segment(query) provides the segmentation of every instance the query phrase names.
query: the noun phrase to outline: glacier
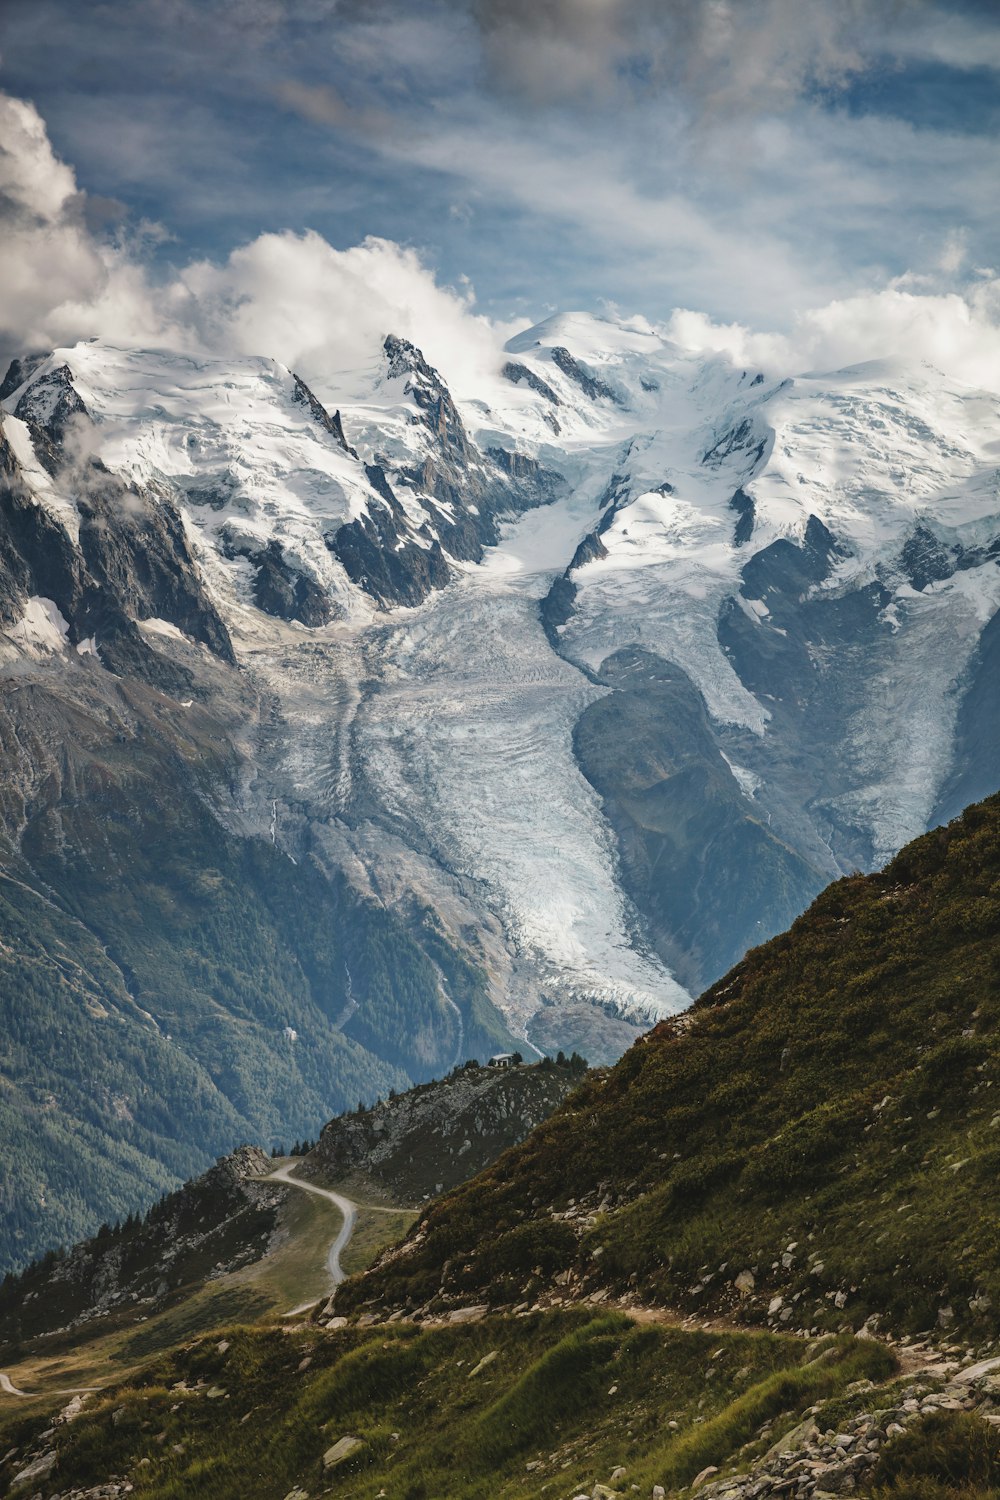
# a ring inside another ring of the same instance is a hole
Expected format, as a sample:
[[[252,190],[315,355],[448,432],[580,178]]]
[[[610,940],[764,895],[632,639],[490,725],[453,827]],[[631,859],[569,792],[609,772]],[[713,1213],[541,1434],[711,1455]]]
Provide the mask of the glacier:
[[[454,400],[441,373],[398,339],[361,368],[304,383],[267,356],[227,360],[85,342],[29,364],[4,399],[3,429],[34,501],[77,544],[82,463],[89,460],[176,507],[203,585],[229,636],[237,665],[272,704],[269,723],[249,737],[245,775],[218,815],[276,840],[301,859],[306,838],[363,891],[399,911],[426,906],[485,963],[494,1004],[530,1047],[592,1030],[611,1053],[652,1019],[679,1010],[749,944],[781,928],[832,876],[878,864],[931,824],[947,787],[971,753],[962,710],[982,662],[984,631],[1000,609],[1000,400],[927,366],[890,360],[786,379],[678,348],[643,320],[557,315],[513,338],[479,390]],[[29,654],[40,672],[65,638],[34,598],[5,637],[9,659]],[[729,904],[714,857],[747,888],[747,906],[721,944]],[[139,611],[144,634],[169,656],[177,620]],[[44,461],[45,432],[75,460],[64,468]],[[596,713],[606,699],[622,716],[619,744]]]

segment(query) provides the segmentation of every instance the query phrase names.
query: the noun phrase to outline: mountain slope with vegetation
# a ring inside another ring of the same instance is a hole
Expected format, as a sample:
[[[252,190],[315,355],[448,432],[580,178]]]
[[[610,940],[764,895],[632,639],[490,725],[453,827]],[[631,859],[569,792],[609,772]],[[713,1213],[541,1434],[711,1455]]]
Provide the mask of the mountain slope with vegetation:
[[[722,1310],[746,1321],[804,1330],[883,1325],[902,1330],[951,1329],[981,1342],[1000,1327],[1000,1279],[995,1204],[1000,1138],[1000,798],[992,798],[910,845],[881,873],[838,880],[784,935],[753,951],[686,1014],[655,1027],[608,1073],[592,1075],[553,1117],[480,1177],[431,1205],[402,1249],[338,1293],[338,1310],[443,1312],[459,1304],[615,1295],[700,1313]]]
[[[401,1203],[417,1203],[464,1182],[495,1160],[505,1148],[527,1137],[579,1083],[587,1071],[586,1061],[575,1053],[569,1060],[562,1053],[529,1066],[483,1067],[471,1060],[447,1076],[377,1102],[372,1108],[338,1116],[326,1125],[302,1166],[302,1175],[316,1181],[343,1185],[355,1176]]]
[[[271,1176],[282,1163],[256,1147],[242,1146],[175,1191],[66,1251],[52,1251],[0,1284],[0,1365],[33,1359],[31,1384],[42,1378],[49,1362],[70,1352],[85,1371],[88,1345],[94,1371],[109,1359],[120,1362],[133,1347],[168,1348],[180,1327],[195,1334],[224,1317],[264,1318],[327,1298],[331,1288],[327,1252],[342,1223],[341,1210],[308,1186],[328,1184],[348,1196],[357,1214],[342,1254],[346,1271],[363,1270],[383,1247],[401,1236],[416,1217],[412,1205],[426,1198],[438,1179],[455,1187],[521,1140],[565,1098],[587,1070],[583,1058],[559,1059],[501,1069],[468,1062],[446,1076],[334,1118],[324,1128],[316,1145],[297,1143],[290,1160],[294,1182]]]
[[[1000,1010],[1000,797],[909,846],[880,875],[837,881],[785,935],[752,952],[686,1015],[654,1028],[615,1068],[589,1073],[550,1118],[476,1177],[427,1206],[412,1234],[300,1323],[188,1327],[169,1345],[154,1330],[131,1339],[132,1367],[59,1415],[57,1392],[0,1412],[1,1482],[45,1500],[105,1500],[130,1493],[171,1500],[196,1492],[212,1500],[398,1495],[407,1500],[608,1500],[631,1494],[734,1500],[852,1494],[880,1500],[985,1500],[1000,1487],[1000,1373],[995,1196],[1000,1130],[996,1088]],[[444,1162],[455,1139],[425,1128],[427,1089],[336,1125],[306,1162],[327,1181],[365,1171],[390,1189],[413,1144]],[[442,1086],[467,1107],[470,1084],[460,1069]],[[27,1389],[31,1362],[11,1368]]]
[[[78,1415],[40,1427],[40,1415],[0,1418],[4,1447],[0,1476],[18,1495],[100,1500],[130,1494],[173,1500],[197,1494],[208,1500],[277,1500],[323,1495],[371,1499],[388,1493],[409,1500],[525,1500],[536,1496],[615,1495],[635,1484],[647,1498],[654,1483],[676,1490],[737,1451],[763,1453],[808,1407],[833,1406],[852,1385],[891,1378],[897,1363],[885,1345],[851,1338],[814,1343],[757,1332],[732,1336],[635,1325],[619,1312],[575,1309],[420,1329],[416,1327],[242,1330],[226,1328],[151,1359],[139,1377],[93,1396]]]

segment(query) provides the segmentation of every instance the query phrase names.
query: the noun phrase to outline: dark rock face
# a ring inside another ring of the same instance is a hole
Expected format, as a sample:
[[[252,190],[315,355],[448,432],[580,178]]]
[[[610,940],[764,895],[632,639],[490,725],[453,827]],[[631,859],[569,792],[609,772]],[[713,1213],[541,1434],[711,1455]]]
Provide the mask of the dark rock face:
[[[408,341],[389,334],[384,343],[389,378],[405,377],[405,390],[414,400],[421,412],[424,423],[435,436],[440,449],[459,461],[468,462],[472,452],[461,417],[447,387],[436,370],[426,361],[421,351]]]
[[[734,529],[734,542],[736,546],[744,546],[751,538],[753,533],[756,513],[753,499],[742,488],[738,488],[729,501],[729,508],[736,512],[739,518]]]
[[[817,653],[856,646],[873,632],[879,611],[888,601],[889,593],[878,583],[842,596],[823,594],[810,597],[810,590],[827,578],[839,548],[830,532],[816,517],[810,518],[802,545],[781,538],[752,556],[742,570],[741,594],[745,600],[761,602],[768,612],[764,623],[752,619],[733,599],[724,608],[718,624],[719,638],[744,684],[753,692],[774,701],[774,712],[787,718],[813,700],[818,684]]]
[[[243,535],[223,535],[224,553],[230,557],[246,557],[254,567],[253,600],[257,607],[273,617],[289,621],[296,621],[313,628],[328,624],[333,613],[328,595],[316,578],[290,561],[277,540],[272,540],[262,549]]]
[[[615,690],[586,709],[574,731],[574,749],[581,769],[604,800],[604,808],[618,835],[624,886],[647,922],[653,944],[683,983],[695,993],[757,943],[781,930],[822,887],[825,877],[768,830],[752,802],[743,793],[723,755],[700,693],[681,668],[643,649],[626,648],[604,661],[598,679]]]
[[[906,575],[913,588],[921,592],[932,582],[946,579],[955,572],[955,560],[938,538],[924,526],[918,526],[905,543],[901,555],[901,562]]]
[[[128,487],[96,463],[91,470],[89,490],[80,497],[81,519],[80,543],[83,556],[103,595],[117,601],[123,614],[131,621],[162,617],[232,666],[236,663],[228,631],[208,596],[184,534],[183,523],[171,499],[165,493],[153,494],[136,487]]]
[[[443,1080],[430,1082],[362,1112],[338,1117],[326,1124],[300,1175],[334,1184],[360,1172],[408,1205],[458,1185],[488,1166],[506,1149],[521,1142],[581,1082],[583,1067],[551,1063],[500,1070],[481,1066],[459,1068]]]
[[[457,407],[440,375],[411,343],[390,334],[384,342],[389,378],[404,380],[404,391],[414,401],[427,444],[422,462],[394,469],[386,459],[365,464],[366,478],[384,504],[327,536],[327,546],[341,561],[349,577],[385,607],[418,605],[433,590],[445,586],[452,576],[448,560],[480,561],[484,547],[498,541],[500,521],[555,498],[563,486],[562,478],[527,455],[496,447],[483,453],[471,442]],[[415,528],[397,494],[402,487],[412,491],[431,515]]]
[[[840,549],[826,526],[812,517],[801,545],[782,538],[751,557],[742,571],[741,598],[757,607],[754,611],[732,598],[723,606],[718,623],[718,637],[741,681],[766,704],[777,741],[783,746],[781,781],[799,805],[828,820],[824,838],[842,867],[871,868],[875,855],[870,833],[845,820],[839,798],[853,789],[851,758],[846,740],[853,717],[865,709],[871,676],[878,668],[887,628],[880,616],[892,595],[878,580],[847,592],[816,590],[830,575]],[[814,747],[826,739],[836,751],[817,760]]]
[[[607,400],[619,406],[626,404],[622,396],[604,381],[590,371],[564,347],[553,347],[551,351],[552,360],[563,373],[577,384],[590,400]]]
[[[333,616],[328,595],[313,577],[292,567],[286,559],[278,542],[273,540],[256,559],[257,569],[254,585],[254,601],[264,612],[288,620],[296,620],[309,627],[317,627],[327,624]]]
[[[48,357],[46,353],[37,353],[12,360],[0,386],[0,401],[4,401],[29,379],[34,372]]]
[[[815,516],[809,516],[802,545],[781,538],[753,555],[741,571],[741,591],[746,598],[767,599],[772,594],[780,598],[802,597],[809,588],[825,579],[829,574],[832,560],[839,554],[838,545],[827,527]]]
[[[342,563],[349,578],[383,605],[416,605],[422,602],[433,589],[442,587],[449,581],[451,574],[439,541],[434,540],[425,548],[412,541],[397,549],[399,535],[390,512],[379,510],[341,527],[328,538],[328,545]]]
[[[519,362],[509,361],[503,367],[502,374],[507,380],[516,385],[522,382],[555,406],[561,405],[559,397],[549,384],[528,367]]]
[[[767,449],[768,440],[767,436],[760,436],[751,418],[744,418],[733,428],[725,432],[717,440],[702,456],[702,462],[709,466],[717,466],[725,459],[736,453],[745,454],[751,467],[762,459]]]
[[[539,616],[548,641],[554,650],[559,651],[559,627],[568,623],[574,612],[578,587],[566,573],[555,579],[539,605]]]
[[[572,572],[590,562],[608,557],[608,550],[601,541],[599,533],[591,533],[580,542],[572,558],[569,571]]]
[[[305,406],[318,423],[333,437],[344,451],[354,458],[358,457],[356,450],[348,444],[343,427],[340,411],[335,411],[332,417],[301,378],[292,371],[295,384],[294,399],[300,404]]]
[[[79,548],[75,548],[65,529],[28,495],[14,454],[0,431],[0,618],[12,623],[21,616],[26,598],[38,596],[52,600],[68,623],[71,645],[94,637],[105,664],[112,666],[115,653],[126,654],[130,667],[142,674],[144,662],[153,671],[155,664],[134,623],[154,617],[165,619],[232,665],[235,661],[229,636],[202,583],[179,516],[169,497],[128,486],[92,458],[71,473],[80,519]],[[82,409],[64,397],[59,380],[52,410],[88,421]],[[45,434],[65,430],[51,414],[36,430]]]
[[[611,527],[620,509],[627,504],[630,497],[628,478],[615,472],[611,478],[599,502],[602,514],[595,531],[587,535],[578,545],[564,574],[554,580],[548,592],[539,605],[540,618],[547,637],[554,650],[560,651],[558,628],[568,623],[574,613],[578,587],[573,578],[573,573],[587,563],[607,557],[609,553],[600,539]],[[672,492],[672,487],[668,484],[662,487],[663,492]]]
[[[416,540],[408,524],[406,513],[394,492],[382,464],[366,464],[365,472],[370,484],[384,503],[384,508],[373,508],[369,514],[343,526],[327,537],[327,545],[342,563],[349,578],[384,606],[401,605],[413,606],[422,602],[432,590],[443,587],[452,576],[439,541],[424,525],[421,541]],[[456,525],[449,532],[453,555],[464,556],[462,527]]]
[[[98,599],[89,597],[80,560],[63,528],[40,506],[35,503],[26,490],[13,452],[0,429],[0,620],[11,625],[22,616],[25,601],[31,596],[41,596],[52,600],[72,626],[80,611],[85,611],[83,625],[89,623],[89,612],[99,605]],[[88,632],[84,630],[73,641],[84,639]]]
[[[86,407],[73,386],[71,371],[64,365],[53,370],[31,385],[18,402],[14,415],[28,424],[42,428],[53,442],[62,443],[73,420],[80,417],[87,418]]]

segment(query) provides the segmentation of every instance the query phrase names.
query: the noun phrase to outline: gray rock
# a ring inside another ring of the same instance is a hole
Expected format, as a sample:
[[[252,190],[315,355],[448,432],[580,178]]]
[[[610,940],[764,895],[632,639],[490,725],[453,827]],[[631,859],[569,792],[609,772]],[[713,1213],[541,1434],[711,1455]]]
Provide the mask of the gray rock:
[[[35,1458],[12,1479],[12,1488],[16,1489],[24,1485],[47,1476],[55,1466],[57,1457],[56,1452],[49,1452]]]
[[[329,1470],[344,1462],[364,1446],[363,1441],[355,1436],[344,1436],[328,1449],[323,1456],[324,1469]]]

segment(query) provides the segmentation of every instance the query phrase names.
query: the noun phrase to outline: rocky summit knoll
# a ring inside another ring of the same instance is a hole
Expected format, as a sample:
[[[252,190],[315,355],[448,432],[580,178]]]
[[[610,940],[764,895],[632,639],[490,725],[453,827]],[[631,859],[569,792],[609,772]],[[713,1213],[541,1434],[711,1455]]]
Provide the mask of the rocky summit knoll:
[[[242,1138],[270,1144],[313,1133],[320,1120],[498,1050],[568,1051],[611,1063],[652,1023],[680,1011],[755,945],[784,928],[832,878],[883,863],[911,838],[997,786],[999,539],[995,483],[996,399],[921,364],[887,361],[791,379],[679,348],[642,320],[560,315],[518,335],[488,369],[453,376],[389,330],[358,370],[303,380],[268,357],[200,358],[95,340],[15,361],[0,387],[0,1010],[5,1042],[0,1124],[9,1159],[0,1267],[17,1267],[176,1186]]]
[[[299,1174],[310,1180],[340,1183],[357,1175],[391,1195],[398,1202],[419,1203],[473,1177],[511,1145],[519,1143],[577,1087],[588,1069],[585,1060],[575,1054],[567,1060],[562,1054],[528,1067],[515,1053],[500,1066],[466,1063],[444,1079],[418,1086],[366,1109],[336,1117],[324,1127],[317,1141],[304,1160]]]

